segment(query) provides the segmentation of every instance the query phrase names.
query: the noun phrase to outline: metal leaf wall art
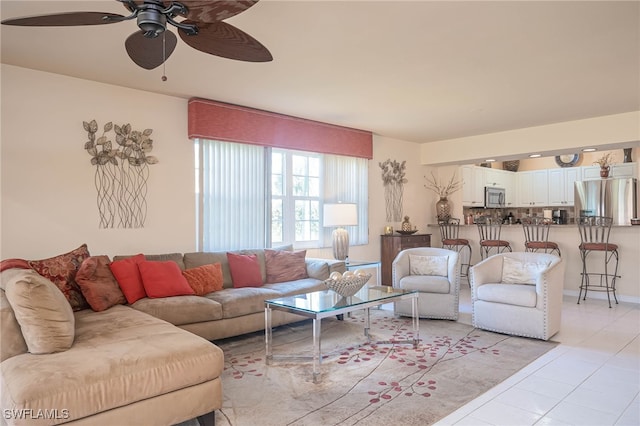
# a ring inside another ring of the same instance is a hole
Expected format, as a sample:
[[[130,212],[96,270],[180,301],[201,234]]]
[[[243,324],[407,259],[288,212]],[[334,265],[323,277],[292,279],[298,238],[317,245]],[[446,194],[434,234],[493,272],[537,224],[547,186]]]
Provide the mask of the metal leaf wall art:
[[[403,194],[403,190],[404,184],[408,182],[405,176],[406,165],[406,161],[399,162],[395,160],[388,159],[378,164],[381,169],[381,175],[385,191],[386,217],[386,222],[398,222],[402,220]]]
[[[89,122],[83,121],[83,126],[88,135],[88,140],[83,147],[91,157],[90,163],[96,167],[94,180],[97,191],[97,205],[99,213],[99,228],[140,228],[144,226],[147,213],[147,183],[149,175],[149,165],[158,163],[158,158],[147,154],[152,151],[153,141],[150,137],[153,129],[145,129],[143,132],[132,130],[130,124],[119,126],[110,122],[105,124],[101,135],[97,137],[98,125],[95,119]],[[108,135],[112,131],[115,135],[115,145]]]

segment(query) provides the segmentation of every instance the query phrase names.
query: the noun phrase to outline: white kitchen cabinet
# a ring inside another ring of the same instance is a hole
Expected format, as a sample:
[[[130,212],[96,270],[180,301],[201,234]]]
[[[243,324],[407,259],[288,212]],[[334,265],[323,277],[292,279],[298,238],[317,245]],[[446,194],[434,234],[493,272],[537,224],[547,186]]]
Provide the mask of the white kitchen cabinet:
[[[638,178],[638,170],[637,163],[633,162],[628,163],[621,163],[612,165],[612,173],[611,177],[627,177]]]
[[[548,205],[548,169],[538,170],[520,172],[517,173],[517,198],[519,207],[527,207],[544,206]]]
[[[505,194],[505,206],[508,208],[512,208],[517,206],[517,199],[516,194],[517,196],[516,185],[516,179],[517,173],[513,172],[506,171],[506,177],[504,182]]]
[[[624,163],[614,164],[610,166],[610,170],[609,177],[638,177],[638,163],[632,162],[628,163]],[[600,167],[597,165],[593,166],[585,166],[581,167],[582,175],[582,180],[600,179]]]
[[[574,186],[575,181],[582,180],[582,171],[580,167],[575,167],[569,168],[548,169],[548,206],[574,206]]]
[[[484,206],[484,195],[485,177],[484,172],[488,169],[471,165],[470,165],[468,166],[461,166],[460,171],[463,183],[462,186],[462,202],[464,207],[480,207]]]

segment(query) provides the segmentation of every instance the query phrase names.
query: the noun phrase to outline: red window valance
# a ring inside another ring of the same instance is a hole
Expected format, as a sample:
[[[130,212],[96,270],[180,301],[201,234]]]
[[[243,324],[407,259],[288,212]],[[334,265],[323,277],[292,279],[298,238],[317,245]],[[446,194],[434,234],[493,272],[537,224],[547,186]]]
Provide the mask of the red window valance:
[[[193,97],[188,104],[188,133],[190,139],[200,138],[252,144],[267,146],[373,159],[372,132],[359,130],[241,106]]]

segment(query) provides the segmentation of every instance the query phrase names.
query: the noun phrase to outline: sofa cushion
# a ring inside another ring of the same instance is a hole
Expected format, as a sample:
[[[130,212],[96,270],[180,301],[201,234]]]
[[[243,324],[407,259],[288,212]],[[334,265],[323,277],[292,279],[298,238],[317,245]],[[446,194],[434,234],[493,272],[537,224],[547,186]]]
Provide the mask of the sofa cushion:
[[[261,287],[244,287],[242,288],[224,289],[220,291],[208,294],[206,297],[219,303],[222,305],[222,312],[223,318],[233,318],[254,313],[264,312],[264,301],[270,299],[275,299],[283,296],[281,293],[273,289]]]
[[[70,348],[74,340],[74,317],[72,309],[67,300],[57,287],[51,281],[32,270],[24,269],[5,283],[5,293],[17,320],[20,325],[21,331],[30,353],[35,354],[46,354],[63,351]]]
[[[87,245],[83,244],[78,248],[67,253],[46,259],[28,261],[29,265],[42,276],[53,282],[62,292],[70,304],[74,311],[90,308],[75,280],[76,274],[82,262],[90,256]]]
[[[103,412],[213,380],[221,376],[224,363],[222,350],[210,342],[163,321],[125,306],[117,305],[101,313],[87,310],[76,313],[76,340],[72,348],[66,352],[39,357],[29,354],[18,355],[3,362],[3,379],[1,385],[2,407],[6,409],[67,408],[70,417],[67,421],[82,419],[99,412]]]
[[[265,249],[266,283],[277,283],[307,278],[308,277],[305,259],[306,255],[306,250],[298,251],[283,251]]]
[[[145,260],[152,261],[173,261],[178,264],[181,270],[185,270],[185,265],[183,259],[183,255],[180,253],[169,253],[165,254],[145,254]],[[113,259],[114,261],[127,259],[132,257],[135,255],[116,255]]]
[[[4,290],[0,290],[0,362],[13,356],[28,352],[28,349],[18,322],[7,298]]]
[[[153,298],[167,297],[187,295],[193,295],[194,292],[183,275],[178,265],[173,261],[145,261],[138,263],[138,266],[145,291],[148,297]]]
[[[330,269],[329,265],[327,261],[323,259],[311,259],[307,258],[305,261],[307,269],[307,273],[308,277],[313,278],[320,280],[325,280],[329,278],[330,274]]]
[[[184,263],[186,269],[191,269],[202,265],[220,263],[221,265],[223,277],[223,288],[231,288],[233,285],[228,262],[226,252],[193,252],[184,254]]]
[[[143,298],[131,305],[131,307],[168,322],[177,326],[181,325],[218,320],[222,318],[222,306],[217,302],[205,297],[185,295],[187,296],[160,298]]]
[[[27,346],[21,331],[20,326],[15,317],[15,314],[6,296],[5,290],[5,284],[14,277],[20,274],[21,269],[8,269],[0,273],[0,362],[13,356],[28,352]]]
[[[536,286],[525,284],[511,284],[499,283],[497,284],[485,284],[478,286],[476,293],[477,299],[485,301],[527,307],[535,307],[537,301]]]
[[[104,255],[102,256],[93,256],[84,260],[80,267],[76,276],[76,281],[81,290],[83,295],[91,307],[95,311],[101,311],[109,308],[117,304],[126,304],[126,299],[119,286],[109,266],[110,260],[108,256]]]
[[[409,255],[410,275],[419,275],[442,276],[446,277],[448,274],[448,256],[431,256]]]
[[[415,290],[421,292],[447,294],[451,293],[450,284],[448,277],[423,275],[410,275],[402,278],[399,283],[399,288],[406,290]]]
[[[144,287],[138,266],[139,263],[145,260],[145,254],[139,254],[131,257],[115,259],[110,265],[110,268],[129,304],[131,304],[140,299],[147,296]]]
[[[222,267],[220,263],[213,264],[208,264],[185,270],[182,273],[191,287],[194,291],[196,295],[201,296],[212,292],[221,290],[223,287],[223,282]]]
[[[327,290],[328,287],[320,280],[313,278],[307,278],[299,280],[270,284],[265,284],[262,288],[267,288],[275,291],[279,293],[279,297],[283,297],[318,291]]]
[[[530,262],[522,261],[505,256],[503,259],[503,263],[502,282],[510,284],[535,284],[537,278],[543,270],[549,266],[551,262]]]
[[[264,284],[260,270],[260,266],[258,262],[257,255],[253,254],[243,255],[244,254],[227,253],[227,257],[232,278],[234,288],[251,287],[260,287]]]

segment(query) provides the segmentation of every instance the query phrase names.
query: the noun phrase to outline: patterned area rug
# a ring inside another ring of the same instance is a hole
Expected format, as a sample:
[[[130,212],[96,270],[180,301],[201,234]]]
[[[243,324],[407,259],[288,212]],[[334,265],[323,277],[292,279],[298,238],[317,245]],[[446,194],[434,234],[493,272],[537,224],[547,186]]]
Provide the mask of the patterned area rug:
[[[420,346],[416,349],[409,343],[377,343],[384,341],[399,341],[412,337],[411,320],[407,318],[395,318],[391,311],[371,310],[371,342],[367,343],[363,333],[363,312],[356,312],[342,321],[332,318],[322,320],[322,375],[320,383],[313,384],[311,361],[277,361],[270,365],[265,365],[264,333],[256,333],[216,342],[225,352],[225,368],[223,378],[223,408],[216,413],[216,424],[233,426],[276,425],[421,425],[432,424],[502,381],[554,347],[553,343],[486,332],[458,322],[429,320],[420,320]],[[273,329],[274,354],[311,355],[311,320]]]

